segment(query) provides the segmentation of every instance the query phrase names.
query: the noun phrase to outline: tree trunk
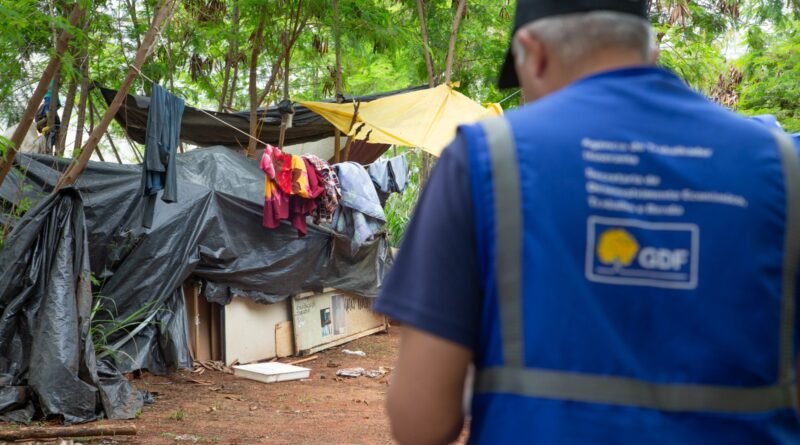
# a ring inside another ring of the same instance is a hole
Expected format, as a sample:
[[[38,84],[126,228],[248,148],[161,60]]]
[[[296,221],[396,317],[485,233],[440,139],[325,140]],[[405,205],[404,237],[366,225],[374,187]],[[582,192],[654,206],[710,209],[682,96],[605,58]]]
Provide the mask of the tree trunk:
[[[425,11],[424,0],[418,0],[416,1],[423,47],[423,51],[428,77],[428,82],[429,88],[435,88],[435,76],[432,57],[430,50],[427,28],[425,17]],[[423,151],[421,155],[420,184],[424,184],[429,176],[430,168],[432,161],[431,155]]]
[[[100,123],[92,132],[85,147],[81,151],[79,159],[71,164],[59,181],[55,191],[66,185],[74,183],[84,170],[91,156],[92,151],[97,147],[98,143],[119,109],[138,73],[144,63],[160,32],[161,26],[171,15],[172,11],[176,4],[176,0],[162,0],[155,14],[150,28],[145,36],[142,44],[138,49],[133,64]]]
[[[425,17],[424,0],[416,0],[418,14],[419,18],[423,49],[424,56],[428,77],[428,83],[430,88],[436,87],[434,78],[435,77],[432,57],[430,51],[428,35]]]
[[[84,52],[81,62],[81,90],[78,108],[76,127],[76,134],[75,143],[73,147],[73,153],[81,147],[85,122],[85,116],[87,101],[89,94],[90,87],[88,74],[89,62],[88,55]]]
[[[302,0],[298,0],[297,5],[295,10],[291,12],[291,19],[293,23],[290,34],[283,40],[283,49],[277,60],[273,63],[270,75],[262,93],[258,95],[255,84],[255,71],[256,65],[252,62],[257,61],[257,57],[251,57],[250,86],[250,133],[251,137],[248,144],[247,156],[251,158],[255,158],[258,133],[257,110],[258,106],[263,103],[267,96],[274,88],[280,68],[289,55],[300,34],[306,23],[307,17],[301,18],[302,4]],[[264,22],[260,19],[256,36],[261,36],[263,33]],[[254,46],[253,53],[256,54],[256,45],[260,53],[260,42],[254,42]]]
[[[239,2],[235,0],[232,16],[232,28],[229,41],[229,49],[226,58],[224,72],[223,87],[221,97],[218,108],[220,112],[224,109],[228,95],[230,80],[231,82],[231,71],[233,63],[238,63],[238,43],[239,21]],[[232,94],[233,87],[231,85],[230,89]]]
[[[10,146],[6,147],[4,160],[0,165],[0,183],[1,185],[10,171],[18,148],[21,144],[32,123],[39,106],[45,95],[51,80],[59,68],[61,62],[61,58],[67,47],[72,36],[66,29],[59,36],[54,55],[48,64],[35,90],[28,103],[20,121],[15,130],[12,136]],[[77,27],[83,14],[79,3],[74,6],[69,18],[70,27]]]
[[[59,98],[61,78],[60,71],[59,69],[55,74],[52,81],[50,91],[50,102],[47,117],[47,130],[45,134],[48,154],[55,154],[58,133],[55,128],[56,124],[57,112],[59,105]]]
[[[142,43],[139,34],[138,30],[139,26],[139,23],[136,10],[136,5],[135,0],[125,0],[125,3],[128,9],[129,14],[133,28],[137,44],[137,47],[141,47]]]
[[[334,33],[335,55],[336,62],[335,75],[336,102],[341,104],[342,88],[342,74],[341,51],[341,35],[338,0],[333,0],[334,20]],[[334,162],[338,164],[341,160],[341,133],[339,129],[335,127],[334,136],[335,140],[334,143],[335,150],[334,157]]]
[[[63,157],[65,151],[67,134],[70,126],[70,122],[75,102],[75,98],[77,94],[78,82],[74,79],[69,85],[64,108],[61,125],[58,134],[58,141],[57,145],[56,156]]]
[[[231,85],[225,107],[229,110],[234,109],[235,99],[235,93],[237,89],[238,85],[239,75],[239,54],[236,55],[237,59],[234,64],[232,80]]]
[[[266,3],[259,8],[259,19],[254,36],[249,67],[249,96],[250,100],[249,127],[249,133],[251,137],[248,142],[247,155],[250,158],[255,159],[256,147],[256,139],[259,135],[258,108],[260,104],[257,83],[257,75],[258,61],[261,50],[261,43],[263,39],[263,35],[266,22],[267,8]]]
[[[290,65],[291,57],[289,54],[284,61],[284,71],[283,100],[289,100],[290,94],[289,95],[290,85]],[[284,147],[286,131],[288,130],[288,115],[281,115],[281,126],[279,138],[279,147],[282,151]]]
[[[461,20],[464,14],[467,0],[459,0],[456,12],[453,20],[450,37],[446,62],[445,79],[446,84],[450,84],[455,53],[457,36]]]
[[[302,5],[302,0],[297,0],[296,9],[290,12],[290,18],[292,25],[290,26],[291,32],[286,39],[282,41],[283,45],[283,50],[273,65],[269,79],[259,99],[259,104],[263,103],[269,93],[273,90],[277,77],[279,71],[282,64],[290,54],[307,21],[307,16],[301,19]]]
[[[90,134],[94,134],[95,124],[95,118],[94,107],[90,106],[89,109],[89,124]],[[103,155],[99,143],[95,148],[96,153],[101,162],[106,162]],[[74,149],[73,156],[74,159],[80,156],[80,148],[79,146]]]

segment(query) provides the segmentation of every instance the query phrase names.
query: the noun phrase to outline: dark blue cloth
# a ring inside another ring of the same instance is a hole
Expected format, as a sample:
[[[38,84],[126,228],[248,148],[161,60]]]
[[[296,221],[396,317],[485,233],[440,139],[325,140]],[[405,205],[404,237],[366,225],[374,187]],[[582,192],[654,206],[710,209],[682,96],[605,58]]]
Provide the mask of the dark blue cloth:
[[[374,184],[382,205],[383,206],[392,193],[403,193],[407,185],[409,174],[408,162],[405,153],[390,159],[383,159],[377,160],[368,167],[368,172]]]
[[[470,348],[477,347],[481,298],[474,238],[473,212],[469,190],[466,144],[459,137],[444,152],[434,168],[408,227],[397,258],[384,284],[383,291],[375,306],[376,310],[396,320]]]
[[[148,113],[143,170],[143,185],[144,195],[149,196],[154,195],[159,191],[163,190],[162,198],[163,202],[177,202],[177,180],[175,166],[175,158],[179,142],[182,117],[185,105],[184,100],[171,94],[158,84],[153,84]]]

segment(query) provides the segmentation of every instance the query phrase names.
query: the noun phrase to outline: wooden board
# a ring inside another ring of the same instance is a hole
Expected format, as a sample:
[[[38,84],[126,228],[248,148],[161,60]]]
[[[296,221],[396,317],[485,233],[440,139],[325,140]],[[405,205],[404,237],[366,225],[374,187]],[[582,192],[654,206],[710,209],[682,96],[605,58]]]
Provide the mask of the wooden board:
[[[275,325],[275,332],[276,354],[278,358],[288,357],[294,354],[294,340],[293,325],[292,321],[284,321]]]
[[[190,351],[194,359],[199,361],[218,360],[222,358],[219,349],[219,343],[220,333],[218,324],[219,314],[219,306],[208,302],[204,297],[200,296],[197,282],[188,279],[183,285],[188,321]]]
[[[295,350],[298,355],[307,355],[354,340],[363,336],[382,331],[386,329],[386,322],[385,318],[372,312],[372,299],[355,296],[336,291],[331,291],[320,294],[297,296],[292,299],[292,314],[294,326]]]
[[[290,304],[288,300],[278,303],[266,305],[257,303],[249,299],[234,297],[230,303],[224,307],[224,331],[223,335],[225,363],[229,365],[237,360],[241,363],[249,363],[276,358],[276,325],[282,322],[290,320],[289,310]]]
[[[259,363],[255,364],[234,366],[234,375],[240,377],[267,383],[273,383],[285,381],[305,379],[310,376],[310,369],[276,362],[269,363]]]

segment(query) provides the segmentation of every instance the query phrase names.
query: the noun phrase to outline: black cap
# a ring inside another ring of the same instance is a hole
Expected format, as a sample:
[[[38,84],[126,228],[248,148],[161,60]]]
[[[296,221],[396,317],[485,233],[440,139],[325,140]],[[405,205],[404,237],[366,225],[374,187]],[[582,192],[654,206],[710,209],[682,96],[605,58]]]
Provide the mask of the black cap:
[[[514,28],[511,37],[523,26],[531,22],[544,18],[561,15],[594,11],[608,11],[632,14],[647,19],[649,0],[518,0]],[[513,57],[510,45],[497,83],[500,88],[507,88],[518,87],[519,83],[515,69]]]

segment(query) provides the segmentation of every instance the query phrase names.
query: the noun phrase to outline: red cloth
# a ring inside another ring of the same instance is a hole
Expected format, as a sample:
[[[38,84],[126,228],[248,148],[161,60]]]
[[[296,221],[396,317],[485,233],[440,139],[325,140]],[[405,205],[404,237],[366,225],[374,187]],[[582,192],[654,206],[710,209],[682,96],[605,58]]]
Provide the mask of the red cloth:
[[[324,179],[311,162],[306,159],[285,154],[277,148],[268,145],[265,149],[260,168],[266,173],[264,194],[263,227],[274,229],[280,226],[281,221],[288,219],[301,237],[307,235],[307,216],[312,215],[317,207],[316,199],[326,192]],[[292,166],[293,160],[296,165]]]
[[[290,215],[289,219],[293,226],[301,237],[307,235],[307,216],[312,215],[317,207],[316,198],[323,194],[325,191],[324,185],[320,182],[320,177],[313,165],[308,160],[303,159],[307,170],[309,198],[305,198],[296,194],[289,197],[289,211]]]
[[[309,182],[309,199],[315,199],[321,196],[326,191],[324,183],[324,179],[321,173],[317,170],[312,162],[305,158],[303,160],[306,166],[308,174]]]
[[[264,205],[262,222],[263,226],[271,229],[277,228],[282,220],[288,219],[289,215],[289,200],[287,195],[282,191],[277,182],[277,176],[275,168],[275,159],[282,158],[283,153],[278,148],[268,145],[265,148],[260,164],[260,167],[266,175],[265,179],[264,194]]]
[[[276,148],[272,155],[273,166],[275,173],[275,179],[278,186],[286,195],[292,195],[292,189],[293,178],[292,171],[292,156],[281,151]]]

